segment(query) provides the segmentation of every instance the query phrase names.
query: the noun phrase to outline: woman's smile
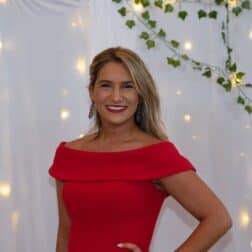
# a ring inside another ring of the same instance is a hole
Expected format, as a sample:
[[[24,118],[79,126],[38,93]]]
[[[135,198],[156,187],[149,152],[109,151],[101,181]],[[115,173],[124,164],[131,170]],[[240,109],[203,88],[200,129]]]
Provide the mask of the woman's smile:
[[[124,111],[128,108],[125,106],[106,106],[107,110],[113,113],[119,113]]]

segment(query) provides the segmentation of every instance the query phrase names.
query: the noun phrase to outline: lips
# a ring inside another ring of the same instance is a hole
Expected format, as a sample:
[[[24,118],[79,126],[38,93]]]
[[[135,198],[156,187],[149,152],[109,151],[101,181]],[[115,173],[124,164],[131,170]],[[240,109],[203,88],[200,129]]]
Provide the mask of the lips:
[[[106,106],[107,110],[111,112],[116,112],[114,113],[119,112],[125,111],[124,110],[128,107],[126,106],[117,106],[119,105],[115,106],[114,105],[112,106],[113,105],[109,106],[110,105]]]

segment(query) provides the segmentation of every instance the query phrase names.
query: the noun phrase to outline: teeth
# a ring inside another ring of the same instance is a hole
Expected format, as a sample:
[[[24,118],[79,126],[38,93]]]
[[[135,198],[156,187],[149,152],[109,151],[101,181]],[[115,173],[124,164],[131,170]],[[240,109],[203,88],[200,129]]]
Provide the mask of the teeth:
[[[108,106],[108,108],[115,110],[120,110],[126,108],[124,107],[120,107]]]

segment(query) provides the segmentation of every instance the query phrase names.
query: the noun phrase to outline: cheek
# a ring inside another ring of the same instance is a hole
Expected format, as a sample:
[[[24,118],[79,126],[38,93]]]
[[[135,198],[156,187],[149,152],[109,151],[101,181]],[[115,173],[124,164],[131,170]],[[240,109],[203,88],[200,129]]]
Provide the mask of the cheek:
[[[139,102],[140,98],[138,94],[139,93],[134,93],[132,96],[132,100],[137,103]]]
[[[102,103],[108,96],[108,93],[104,92],[95,92],[94,95],[95,95],[95,99],[98,103]]]

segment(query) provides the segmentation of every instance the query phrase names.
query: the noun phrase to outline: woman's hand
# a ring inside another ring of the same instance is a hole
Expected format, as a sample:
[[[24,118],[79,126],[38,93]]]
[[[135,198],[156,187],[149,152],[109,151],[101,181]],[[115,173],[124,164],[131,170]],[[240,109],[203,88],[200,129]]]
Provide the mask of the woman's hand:
[[[134,252],[142,252],[142,251],[136,244],[127,242],[123,242],[125,243],[121,243],[117,244],[118,247],[123,248],[129,249],[133,251]]]

